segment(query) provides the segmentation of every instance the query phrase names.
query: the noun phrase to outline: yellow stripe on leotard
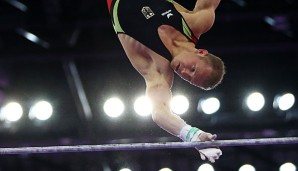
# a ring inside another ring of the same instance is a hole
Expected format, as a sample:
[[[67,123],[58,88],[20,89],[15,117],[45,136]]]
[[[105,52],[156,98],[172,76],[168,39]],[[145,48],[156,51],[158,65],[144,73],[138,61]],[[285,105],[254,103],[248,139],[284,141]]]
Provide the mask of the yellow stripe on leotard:
[[[113,8],[113,25],[114,29],[116,32],[117,33],[121,32],[124,33],[124,31],[121,26],[119,21],[118,14],[118,8],[120,0],[116,0],[115,4]]]

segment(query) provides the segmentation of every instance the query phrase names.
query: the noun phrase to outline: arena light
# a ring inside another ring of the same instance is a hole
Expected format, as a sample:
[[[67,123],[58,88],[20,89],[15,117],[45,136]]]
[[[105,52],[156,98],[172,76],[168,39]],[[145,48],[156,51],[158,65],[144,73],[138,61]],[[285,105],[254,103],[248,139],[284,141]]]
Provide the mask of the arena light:
[[[264,21],[268,24],[272,26],[273,26],[277,23],[276,22],[272,17],[266,16],[265,18],[264,16]]]
[[[28,9],[28,7],[24,4],[16,0],[5,0],[5,1],[14,7],[22,11],[22,12],[26,12]]]
[[[283,111],[289,110],[294,105],[295,101],[295,96],[293,94],[289,93],[284,93],[286,94],[276,96],[274,99],[273,106],[275,108],[277,108]]]
[[[19,120],[22,116],[23,115],[23,111],[22,107],[19,103],[15,102],[11,102],[5,105],[5,106],[1,108],[0,115],[0,119],[4,121],[11,122],[15,122]]]
[[[289,17],[286,15],[275,15],[277,16],[270,17],[268,16],[264,17],[264,21],[271,26],[273,30],[278,31],[284,31],[282,32],[292,31],[290,30],[291,26],[289,21]]]
[[[201,111],[208,115],[213,114],[219,110],[220,106],[220,102],[217,98],[213,97],[208,97],[210,98],[205,98],[200,100],[198,104],[198,111]]]
[[[255,111],[259,111],[264,107],[265,103],[265,99],[264,96],[260,93],[259,92],[255,92],[253,93],[252,93],[247,97],[246,102],[247,107],[252,111],[257,112]]]
[[[188,109],[189,107],[189,102],[187,98],[185,96],[181,95],[176,95],[175,97],[174,95],[171,101],[171,109],[175,114],[180,115],[184,114]]]
[[[109,99],[104,103],[104,110],[106,114],[110,117],[114,118],[118,117],[122,115],[124,111],[124,103],[118,98],[114,97]]]
[[[123,168],[118,171],[131,171],[131,169],[127,168]]]
[[[50,44],[44,40],[40,38],[34,34],[29,32],[28,31],[21,28],[18,28],[16,31],[17,33],[28,40],[41,46],[45,48],[49,48],[50,46]]]
[[[49,102],[45,101],[40,101],[38,102],[31,107],[29,111],[29,118],[33,120],[34,119],[36,119],[42,121],[48,120],[52,115],[53,113],[53,108],[51,104]]]
[[[279,171],[296,171],[297,169],[295,165],[292,163],[289,162],[282,164],[279,169]]]
[[[163,168],[158,171],[173,171],[169,168]]]
[[[245,7],[247,4],[248,3],[244,0],[231,0],[241,7]]]
[[[137,114],[144,117],[150,115],[152,111],[152,105],[150,101],[147,96],[142,96],[138,98],[137,98],[135,102],[134,103],[134,109]]]
[[[239,171],[255,171],[255,169],[252,165],[248,164],[246,164],[244,165],[239,168]]]
[[[207,163],[203,164],[199,167],[197,171],[214,171],[214,170],[213,166]]]

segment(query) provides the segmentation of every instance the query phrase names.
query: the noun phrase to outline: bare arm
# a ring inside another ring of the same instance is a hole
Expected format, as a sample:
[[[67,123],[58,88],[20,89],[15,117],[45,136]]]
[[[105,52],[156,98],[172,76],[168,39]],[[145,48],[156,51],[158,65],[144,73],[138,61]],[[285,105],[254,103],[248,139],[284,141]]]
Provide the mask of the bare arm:
[[[191,29],[197,37],[199,37],[204,33],[210,30],[214,23],[215,19],[215,11],[218,6],[220,2],[220,0],[197,0],[197,1],[193,10],[188,12],[179,11],[182,15]],[[175,6],[177,9],[176,5]]]
[[[155,75],[154,73],[154,77],[146,79],[146,86],[147,84],[146,91],[147,95],[150,99],[152,103],[153,107],[152,113],[152,117],[155,123],[162,128],[171,134],[177,136],[180,132],[182,128],[186,125],[185,121],[183,120],[178,116],[172,113],[170,109],[170,103],[172,96],[171,90],[170,89],[171,85],[164,76],[159,74]]]
[[[192,11],[190,11],[181,5],[174,1],[173,3],[175,7],[177,10],[177,11],[181,12],[185,12],[188,13]]]
[[[195,12],[199,10],[207,9],[211,9],[210,8],[214,10],[217,8],[220,2],[220,0],[197,0],[197,1],[193,10]]]
[[[209,133],[206,133],[202,131],[197,131],[200,129],[195,128],[191,128],[191,126],[187,125],[185,121],[178,116],[172,113],[170,109],[170,101],[172,95],[170,89],[170,84],[165,80],[161,74],[159,78],[155,76],[155,80],[146,79],[147,89],[146,88],[147,95],[151,99],[153,106],[152,117],[155,123],[168,132],[175,136],[178,136],[185,141],[206,141],[215,140],[216,136]],[[214,163],[216,159],[218,159],[222,153],[220,149],[216,148],[208,148],[202,150],[198,149],[202,160],[208,159],[210,162]],[[192,129],[197,129],[192,135],[191,133],[191,138],[187,138]],[[182,134],[179,132],[185,132]]]

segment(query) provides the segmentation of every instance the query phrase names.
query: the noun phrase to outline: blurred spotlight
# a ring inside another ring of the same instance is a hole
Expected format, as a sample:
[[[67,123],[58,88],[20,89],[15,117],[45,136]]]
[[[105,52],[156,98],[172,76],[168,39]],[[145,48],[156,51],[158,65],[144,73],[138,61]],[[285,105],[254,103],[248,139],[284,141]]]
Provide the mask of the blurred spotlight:
[[[132,171],[128,168],[123,168],[118,171]]]
[[[169,168],[163,168],[158,171],[173,171]]]
[[[247,107],[252,111],[258,111],[262,109],[265,103],[265,101],[264,97],[261,93],[257,92],[255,92],[251,94],[247,97],[246,102]]]
[[[246,1],[242,0],[231,0],[234,2],[238,5],[242,7],[245,7],[247,5]]]
[[[274,99],[273,106],[274,108],[278,108],[283,111],[289,110],[294,104],[295,103],[295,99],[294,95],[290,93],[286,93],[286,94],[276,96]]]
[[[152,109],[152,105],[150,101],[147,96],[142,96],[138,98],[137,98],[134,104],[134,109],[137,114],[141,116],[147,116],[151,114]]]
[[[255,169],[252,165],[248,164],[246,164],[244,165],[239,168],[239,171],[255,171]]]
[[[214,170],[213,166],[207,163],[203,164],[199,167],[197,171],[214,171]]]
[[[107,100],[104,104],[104,110],[107,115],[113,118],[118,117],[124,112],[124,103],[118,98],[111,98]]]
[[[3,107],[1,108],[0,115],[0,119],[3,121],[11,122],[15,122],[19,120],[22,116],[23,114],[23,110],[20,104],[16,102],[11,102],[9,103]]]
[[[287,162],[289,163],[284,163],[284,164],[280,166],[279,171],[296,171],[296,167],[293,163]]]
[[[185,96],[181,95],[177,95],[173,97],[171,103],[171,110],[176,114],[180,115],[184,114],[188,109],[189,107],[189,102],[187,98]]]
[[[29,118],[33,120],[33,119],[37,119],[41,121],[43,121],[47,120],[52,116],[53,110],[52,106],[49,102],[45,101],[42,101],[38,102],[31,107],[29,113]]]
[[[209,97],[211,98],[205,98],[200,100],[198,104],[198,111],[203,111],[204,113],[210,115],[208,114],[213,114],[219,110],[220,106],[220,102],[217,98],[213,97]]]
[[[266,16],[264,19],[266,23],[272,26],[274,26],[276,23],[276,21],[271,17]]]
[[[282,32],[286,34],[287,36],[292,37],[293,35],[293,30],[292,30],[290,21],[289,16],[285,15],[277,15],[272,17],[266,16],[264,19],[265,22],[271,26],[273,30]]]
[[[271,26],[272,26],[273,29],[277,31],[287,31],[291,28],[290,27],[288,16],[284,15],[279,15],[272,17],[266,16],[264,19],[265,22]]]
[[[14,7],[22,11],[22,12],[26,12],[28,8],[27,6],[20,2],[15,0],[5,0],[5,1]]]
[[[35,35],[21,28],[18,28],[16,31],[18,34],[22,36],[28,40],[41,46],[44,48],[49,48],[50,46],[51,45],[47,42],[41,39]]]

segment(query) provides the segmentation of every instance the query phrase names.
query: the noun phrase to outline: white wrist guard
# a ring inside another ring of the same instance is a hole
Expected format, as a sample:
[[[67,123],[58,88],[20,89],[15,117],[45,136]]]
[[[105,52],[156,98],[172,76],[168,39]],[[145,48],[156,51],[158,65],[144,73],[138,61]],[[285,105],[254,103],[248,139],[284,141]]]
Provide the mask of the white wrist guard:
[[[199,136],[203,131],[195,127],[191,127],[190,125],[185,125],[187,126],[184,126],[180,132],[179,137],[180,138],[185,142],[189,142],[193,141],[194,136],[195,137],[199,137]],[[197,139],[194,141],[198,141]]]

